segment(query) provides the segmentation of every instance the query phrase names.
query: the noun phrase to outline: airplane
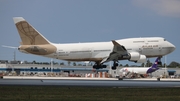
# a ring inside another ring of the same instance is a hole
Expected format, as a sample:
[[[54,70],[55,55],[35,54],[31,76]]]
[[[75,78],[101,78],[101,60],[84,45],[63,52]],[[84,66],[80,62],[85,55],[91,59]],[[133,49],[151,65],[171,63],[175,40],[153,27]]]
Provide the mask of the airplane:
[[[134,62],[142,63],[146,62],[147,57],[148,58],[157,57],[161,57],[170,53],[174,51],[175,50],[175,46],[162,37],[154,37],[134,38],[130,38],[118,40],[114,40],[106,42],[95,42],[77,43],[73,43],[61,44],[53,43],[48,40],[41,34],[30,24],[22,17],[14,17],[13,19],[19,34],[22,41],[20,44],[21,44],[18,48],[18,50],[24,53],[38,55],[46,57],[52,58],[69,61],[87,61],[94,62],[96,63],[92,67],[96,69],[101,68],[106,68],[106,65],[103,65],[103,63],[111,61],[113,61],[113,64],[112,69],[116,69],[119,60],[128,60]]]
[[[134,73],[142,75],[143,74],[148,74],[154,72],[159,69],[158,66],[158,62],[160,61],[160,57],[158,57],[155,61],[153,65],[150,67],[140,67],[142,68],[138,67],[130,67],[132,68],[127,67],[120,69],[120,73],[121,71],[124,75],[125,74],[129,72],[130,73]]]

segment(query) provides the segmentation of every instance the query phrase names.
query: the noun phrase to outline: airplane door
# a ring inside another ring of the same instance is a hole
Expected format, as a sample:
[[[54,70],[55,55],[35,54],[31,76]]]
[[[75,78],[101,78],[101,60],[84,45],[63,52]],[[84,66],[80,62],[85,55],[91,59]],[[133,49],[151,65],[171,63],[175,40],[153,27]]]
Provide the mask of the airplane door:
[[[161,53],[162,48],[159,44],[159,50]]]
[[[162,46],[160,45],[158,45],[159,53],[159,54],[163,54],[162,50]]]
[[[143,53],[143,49],[142,46],[139,46],[139,53],[142,54]]]

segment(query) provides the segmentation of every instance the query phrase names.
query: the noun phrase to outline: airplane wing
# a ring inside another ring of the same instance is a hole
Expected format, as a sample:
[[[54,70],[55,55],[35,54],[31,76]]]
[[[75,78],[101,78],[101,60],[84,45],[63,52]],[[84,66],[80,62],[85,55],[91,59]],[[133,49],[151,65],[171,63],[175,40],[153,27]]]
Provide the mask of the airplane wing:
[[[116,52],[122,54],[127,53],[127,51],[124,46],[121,45],[114,40],[112,40],[113,46],[114,44],[113,52]]]
[[[127,52],[127,51],[123,45],[121,45],[114,40],[112,40],[113,46],[114,44],[113,50],[109,55],[109,56],[104,58],[101,62],[102,63],[110,61],[118,61],[118,58],[123,55],[128,53]]]

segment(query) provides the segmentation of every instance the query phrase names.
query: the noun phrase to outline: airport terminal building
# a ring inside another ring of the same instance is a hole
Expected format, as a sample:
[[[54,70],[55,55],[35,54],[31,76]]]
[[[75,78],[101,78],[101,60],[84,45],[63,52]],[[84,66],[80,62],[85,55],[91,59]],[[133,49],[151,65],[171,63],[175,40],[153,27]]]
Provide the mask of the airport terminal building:
[[[107,74],[109,70],[105,68],[103,69],[94,69],[90,66],[67,66],[56,64],[57,65],[45,64],[22,64],[18,63],[14,64],[6,63],[0,63],[0,72],[5,74],[7,75],[30,76],[61,76],[65,77],[72,76],[81,77],[85,77],[89,75],[94,75],[94,76],[99,73],[103,73]]]
[[[92,66],[67,66],[56,64],[57,65],[45,64],[31,64],[33,63],[27,64],[21,64],[20,62],[12,63],[8,63],[8,61],[4,61],[6,60],[0,62],[0,73],[3,73],[3,75],[7,75],[12,76],[12,75],[21,76],[52,76],[73,77],[116,77],[122,75],[120,71],[121,68],[123,68],[123,67],[119,67],[115,70],[113,70],[110,68],[109,67],[101,69],[93,69]],[[160,69],[156,71],[151,74],[151,77],[161,77],[165,76],[168,77],[172,77],[180,74],[180,69],[178,68],[160,68]],[[132,72],[131,74],[125,75],[129,78],[133,77],[132,76]],[[131,68],[133,68],[132,66]]]

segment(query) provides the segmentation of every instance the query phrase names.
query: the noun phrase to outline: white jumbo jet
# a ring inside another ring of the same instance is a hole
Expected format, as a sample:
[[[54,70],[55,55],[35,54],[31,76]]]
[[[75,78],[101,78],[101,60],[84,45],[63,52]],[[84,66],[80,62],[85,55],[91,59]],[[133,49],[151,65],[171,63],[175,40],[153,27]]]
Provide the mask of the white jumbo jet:
[[[93,68],[107,68],[105,67],[107,66],[102,64],[106,62],[112,61],[114,62],[112,68],[112,69],[116,69],[116,66],[118,66],[118,60],[127,60],[135,62],[142,63],[146,62],[146,58],[157,57],[161,57],[170,53],[174,51],[175,50],[175,46],[162,37],[154,37],[134,38],[130,38],[118,40],[114,40],[106,42],[100,42],[78,43],[58,44],[50,42],[22,17],[14,17],[13,19],[19,33],[20,37],[22,41],[20,47],[19,45],[18,50],[25,53],[38,55],[47,57],[52,58],[69,61],[90,61],[95,62]]]

